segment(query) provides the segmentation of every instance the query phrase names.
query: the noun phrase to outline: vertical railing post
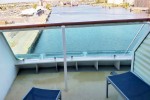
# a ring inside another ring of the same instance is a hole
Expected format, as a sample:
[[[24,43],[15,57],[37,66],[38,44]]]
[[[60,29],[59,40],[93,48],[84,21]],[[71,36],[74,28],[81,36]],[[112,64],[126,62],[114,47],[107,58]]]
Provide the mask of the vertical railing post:
[[[63,44],[63,48],[64,62],[64,78],[65,86],[65,90],[68,91],[68,87],[67,78],[68,80],[67,75],[67,65],[66,52],[66,41],[65,30],[65,26],[61,26],[62,30],[62,36]]]

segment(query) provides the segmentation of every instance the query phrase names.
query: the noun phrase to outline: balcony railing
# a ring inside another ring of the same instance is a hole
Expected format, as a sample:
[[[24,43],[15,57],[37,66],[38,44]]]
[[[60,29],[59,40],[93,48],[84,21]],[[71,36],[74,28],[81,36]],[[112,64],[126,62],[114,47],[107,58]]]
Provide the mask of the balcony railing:
[[[86,32],[85,30],[91,31],[91,34],[96,35],[97,35],[95,30],[95,26],[97,31],[99,29],[105,32],[108,29],[110,29],[110,28],[104,28],[108,26],[116,26],[113,30],[117,30],[117,27],[127,25],[134,25],[141,24],[139,29],[137,29],[134,33],[136,35],[131,37],[134,39],[131,39],[132,41],[125,44],[126,47],[122,48],[110,48],[110,50],[107,46],[107,48],[103,47],[105,49],[95,49],[97,48],[82,50],[76,49],[78,50],[67,49],[67,53],[66,51],[67,56],[75,56],[73,57],[80,56],[80,57],[83,56],[86,54],[86,56],[109,56],[125,54],[130,54],[132,53],[132,49],[139,38],[143,33],[145,34],[147,33],[145,27],[147,24],[148,21],[149,23],[150,18],[144,18],[140,19],[133,19],[115,20],[96,21],[84,22],[74,22],[47,24],[26,25],[9,26],[1,27],[0,28],[0,32],[20,32],[21,35],[23,33],[20,31],[24,31],[24,35],[28,30],[31,34],[33,33],[29,31],[31,30],[43,30],[42,32],[42,34],[46,34],[43,31],[52,30],[58,30],[57,32],[53,33],[54,35],[55,33],[59,35],[59,43],[61,50],[57,51],[47,51],[37,52],[33,53],[36,42],[35,44],[35,41],[37,41],[39,40],[35,38],[35,40],[30,47],[31,48],[25,48],[28,49],[26,53],[18,53],[14,51],[13,51],[17,58],[28,59],[36,58],[40,59],[42,54],[44,58],[63,57],[63,51],[61,41],[62,43],[61,33],[59,30],[61,30],[61,27],[64,26],[64,29],[67,36],[66,37],[66,47],[69,42],[70,41],[68,35],[70,35],[74,36],[73,32],[69,30],[73,30],[81,33],[78,35],[82,34],[79,30]],[[110,31],[109,33],[107,32],[106,34],[114,34],[111,29]],[[120,31],[126,31],[128,30],[123,29]],[[9,38],[5,37],[8,41],[9,43]],[[121,33],[122,37],[124,36],[123,32],[122,34]],[[41,45],[45,45],[44,43],[42,44],[38,44]],[[102,32],[99,32],[99,34],[102,34]],[[111,38],[117,38],[115,36]],[[103,28],[103,29],[101,28],[102,26]],[[134,34],[133,33],[129,33],[132,34]],[[13,41],[12,39],[11,43]],[[84,45],[84,43],[81,44]],[[52,31],[47,31],[50,32]],[[98,40],[93,40],[96,41]],[[75,42],[77,41],[72,41]],[[110,44],[112,47],[111,43]],[[134,26],[133,28],[135,28]],[[84,35],[86,35],[85,33]],[[9,37],[11,37],[10,35]],[[24,37],[20,37],[22,38]],[[122,45],[121,43],[120,45]],[[69,48],[68,46],[67,48]],[[76,46],[75,48],[77,48]],[[12,44],[13,46],[13,43]],[[98,46],[98,43],[97,44]]]
[[[38,59],[38,64],[40,61],[41,63],[46,62],[50,62],[52,61],[57,62],[56,58],[62,58],[57,61],[59,62],[63,61],[64,65],[65,77],[65,81],[67,81],[67,61],[72,61],[76,62],[76,66],[78,60],[84,61],[95,60],[95,66],[97,66],[99,60],[108,60],[105,58],[109,58],[109,60],[111,60],[118,61],[113,64],[117,67],[120,62],[117,62],[124,57],[125,59],[123,60],[132,60],[131,54],[135,45],[137,45],[138,41],[142,41],[143,37],[150,31],[150,23],[149,25],[150,18],[143,18],[141,19],[135,19],[113,20],[96,21],[84,22],[74,22],[47,24],[25,25],[10,26],[0,27],[0,33],[4,34],[9,44],[11,49],[15,56],[21,60],[22,58],[22,63],[18,62],[18,64],[35,63],[33,64],[37,63],[37,61],[24,62],[24,60],[29,59]],[[67,90],[67,83],[65,83],[65,86]],[[39,30],[36,32],[32,30],[34,30]],[[33,36],[35,38],[32,38],[32,34]],[[35,49],[35,45],[37,49]],[[124,43],[121,42],[124,41]],[[38,42],[41,41],[43,42]],[[27,47],[25,46],[28,45]],[[49,59],[52,58],[51,60]],[[71,59],[74,58],[73,60]]]
[[[125,24],[130,23],[134,23],[149,22],[150,20],[150,18],[142,18],[138,19],[128,19],[114,20],[110,20],[96,21],[80,22],[74,22],[58,23],[42,24],[26,25],[22,25],[6,26],[0,27],[0,31],[2,32],[4,31],[8,31],[12,30],[10,31],[16,30],[20,30],[18,31],[27,29],[29,30],[38,29],[36,30],[42,29],[46,29],[54,27],[69,26],[67,27],[78,26],[82,27],[80,26],[82,25],[86,25],[84,26],[89,25],[96,25],[100,24],[101,25],[105,24],[108,25],[108,24],[110,25]]]

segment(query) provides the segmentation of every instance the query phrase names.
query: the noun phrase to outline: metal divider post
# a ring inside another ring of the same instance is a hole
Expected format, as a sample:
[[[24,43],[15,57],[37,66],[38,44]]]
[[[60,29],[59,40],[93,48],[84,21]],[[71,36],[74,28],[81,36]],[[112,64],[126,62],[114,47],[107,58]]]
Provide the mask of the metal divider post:
[[[68,91],[68,86],[67,79],[68,81],[67,74],[67,65],[66,52],[66,41],[65,30],[65,26],[63,25],[61,26],[62,30],[62,36],[63,44],[63,48],[64,62],[64,75],[65,87],[65,91]]]

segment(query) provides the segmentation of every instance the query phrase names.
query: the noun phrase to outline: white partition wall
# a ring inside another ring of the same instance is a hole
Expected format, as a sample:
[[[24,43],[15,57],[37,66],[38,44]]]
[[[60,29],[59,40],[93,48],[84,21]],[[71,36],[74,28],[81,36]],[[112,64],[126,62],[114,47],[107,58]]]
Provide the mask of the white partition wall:
[[[150,85],[150,77],[149,79],[150,75],[150,32],[143,41],[136,50],[135,53],[133,65],[133,69],[132,69],[136,75],[137,74],[140,78],[141,76],[143,80]]]
[[[11,85],[16,77],[17,73],[17,70],[14,65],[16,61],[16,60],[13,54],[6,41],[2,33],[0,33],[0,100],[4,100],[4,99],[8,92],[11,86]]]

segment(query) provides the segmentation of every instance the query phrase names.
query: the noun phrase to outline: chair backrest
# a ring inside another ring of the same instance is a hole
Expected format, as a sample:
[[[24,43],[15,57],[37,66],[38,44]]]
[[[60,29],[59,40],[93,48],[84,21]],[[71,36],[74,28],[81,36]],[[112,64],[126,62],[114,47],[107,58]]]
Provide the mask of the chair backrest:
[[[132,71],[137,75],[144,81],[148,84],[150,85],[150,31],[141,43],[137,48],[134,53],[134,58],[132,67]]]

